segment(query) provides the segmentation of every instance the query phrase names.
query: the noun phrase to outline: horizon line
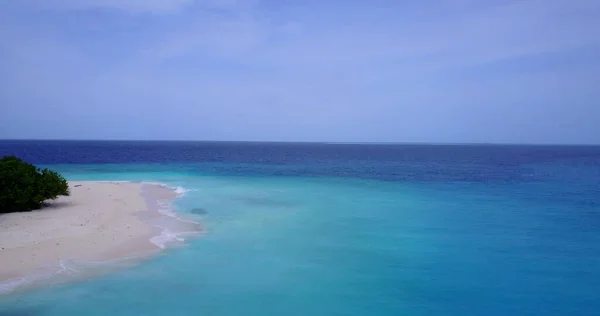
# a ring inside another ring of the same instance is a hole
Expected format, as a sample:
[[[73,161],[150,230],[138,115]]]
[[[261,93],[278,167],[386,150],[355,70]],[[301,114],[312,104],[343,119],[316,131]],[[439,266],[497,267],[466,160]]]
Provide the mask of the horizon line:
[[[315,144],[338,145],[429,145],[450,146],[467,145],[510,146],[600,146],[600,143],[522,143],[500,142],[409,142],[362,142],[340,141],[286,141],[264,140],[189,140],[177,139],[163,140],[141,139],[47,139],[25,138],[18,138],[8,139],[0,138],[0,142],[13,141],[26,141],[57,142],[61,141],[70,142],[161,142],[216,143],[263,143],[286,144]]]

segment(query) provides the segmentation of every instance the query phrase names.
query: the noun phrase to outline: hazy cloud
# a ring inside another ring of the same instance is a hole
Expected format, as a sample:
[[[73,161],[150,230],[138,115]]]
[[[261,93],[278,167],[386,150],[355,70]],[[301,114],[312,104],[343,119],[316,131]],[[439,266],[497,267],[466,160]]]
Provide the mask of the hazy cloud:
[[[53,1],[39,0],[21,0],[23,7],[27,6],[31,9],[44,10],[92,10],[96,9],[115,10],[131,13],[165,13],[179,11],[192,4],[195,0],[57,0]]]
[[[178,1],[44,1],[0,2],[0,96],[2,121],[0,137],[214,139],[360,141],[397,141],[600,142],[600,131],[593,117],[600,117],[600,91],[593,85],[600,80],[600,33],[600,2],[592,0],[448,1],[430,0],[411,3],[383,1],[287,2],[230,0]],[[59,119],[63,114],[72,116],[61,128],[49,130],[48,118]]]

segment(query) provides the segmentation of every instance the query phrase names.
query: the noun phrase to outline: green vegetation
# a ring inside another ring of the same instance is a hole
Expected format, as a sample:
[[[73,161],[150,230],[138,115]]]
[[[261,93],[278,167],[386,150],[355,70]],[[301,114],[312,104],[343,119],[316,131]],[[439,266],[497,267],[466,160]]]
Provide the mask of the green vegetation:
[[[65,196],[70,194],[67,180],[59,174],[48,169],[41,169],[14,156],[5,156],[0,161],[0,213],[4,213],[24,211],[30,211],[42,207],[45,201],[51,199],[55,199],[59,196]]]

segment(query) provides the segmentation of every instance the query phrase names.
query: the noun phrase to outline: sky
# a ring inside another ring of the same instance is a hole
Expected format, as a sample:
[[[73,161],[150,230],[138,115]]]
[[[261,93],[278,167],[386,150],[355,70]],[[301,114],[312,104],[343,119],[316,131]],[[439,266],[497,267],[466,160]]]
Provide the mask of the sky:
[[[559,143],[600,144],[600,0],[303,0],[4,0],[0,2],[0,139],[107,139],[366,142],[501,143]]]

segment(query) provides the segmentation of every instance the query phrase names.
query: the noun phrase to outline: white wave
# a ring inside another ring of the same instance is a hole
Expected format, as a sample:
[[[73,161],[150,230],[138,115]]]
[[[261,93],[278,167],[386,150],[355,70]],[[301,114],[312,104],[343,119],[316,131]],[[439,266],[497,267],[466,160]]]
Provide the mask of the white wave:
[[[168,208],[159,208],[158,210],[157,208],[157,212],[165,216],[166,216],[178,219],[179,220],[181,220],[181,218],[172,210]],[[162,204],[161,206],[163,206]]]
[[[33,273],[23,277],[18,278],[10,279],[4,282],[0,283],[0,293],[8,293],[15,290],[19,288],[33,283],[42,281],[50,279],[60,274],[74,275],[79,273],[79,270],[75,269],[72,263],[68,260],[59,259],[59,261],[57,265],[42,268],[38,270]]]
[[[186,188],[181,186],[175,185],[170,185],[165,183],[152,181],[146,181],[124,180],[93,180],[91,181],[73,181],[76,182],[90,182],[113,183],[140,183],[150,185],[155,185],[159,186],[173,190],[176,194],[178,198],[184,196],[185,194],[194,190]]]
[[[155,185],[167,188],[172,188],[172,187],[164,183],[159,182],[147,181],[137,181],[140,183],[150,185]]]
[[[175,242],[182,243],[185,241],[184,238],[180,237],[178,233],[173,233],[167,229],[163,229],[160,235],[152,237],[150,241],[158,247],[164,250],[167,246],[167,244]]]
[[[23,277],[23,278],[10,279],[2,283],[0,283],[0,293],[7,293],[12,291],[22,286],[30,283],[34,281],[30,278]]]
[[[180,197],[184,196],[184,195],[193,190],[190,190],[180,186],[176,186],[174,189],[175,193]]]
[[[119,180],[69,180],[69,182],[81,182],[86,183],[84,182],[89,182],[110,183],[133,183],[137,181]]]
[[[148,181],[143,181],[140,183],[151,185],[156,185],[173,190],[176,194],[178,198],[184,196],[185,194],[194,190],[189,189],[182,186],[174,185],[170,185],[165,183]]]
[[[65,273],[70,275],[73,274],[79,273],[79,269],[78,271],[74,266],[74,265],[71,260],[66,260],[60,259],[59,262],[60,270],[58,271],[59,275],[61,273]]]

